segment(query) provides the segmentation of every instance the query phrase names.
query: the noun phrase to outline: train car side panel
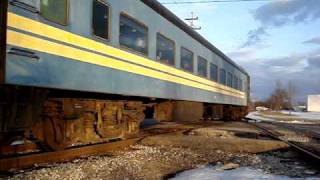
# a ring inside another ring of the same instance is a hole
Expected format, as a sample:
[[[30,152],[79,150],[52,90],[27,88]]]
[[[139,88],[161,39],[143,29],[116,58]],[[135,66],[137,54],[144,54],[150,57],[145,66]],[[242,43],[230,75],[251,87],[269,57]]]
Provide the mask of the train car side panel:
[[[148,77],[134,73],[122,71],[115,69],[82,62],[78,62],[72,59],[59,57],[41,52],[34,51],[40,59],[36,60],[31,60],[27,61],[22,59],[18,56],[13,55],[9,55],[10,59],[7,66],[8,71],[6,80],[14,84],[22,84],[26,86],[32,86],[84,91],[93,92],[110,92],[114,94],[133,96],[158,97],[156,98],[183,100],[206,102],[212,102],[221,103],[230,102],[236,105],[246,105],[246,98],[242,97],[228,96],[222,94],[185,85],[161,80],[156,78]]]

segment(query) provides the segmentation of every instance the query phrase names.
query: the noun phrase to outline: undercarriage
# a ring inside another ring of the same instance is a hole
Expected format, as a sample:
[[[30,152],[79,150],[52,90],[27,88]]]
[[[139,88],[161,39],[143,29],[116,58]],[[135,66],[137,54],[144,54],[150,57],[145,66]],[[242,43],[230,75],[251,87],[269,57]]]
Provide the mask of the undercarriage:
[[[5,87],[1,89],[1,105],[0,109],[1,125],[1,132],[0,141],[4,144],[8,145],[17,140],[30,140],[40,142],[43,146],[53,150],[59,150],[74,146],[92,144],[111,141],[117,139],[123,139],[139,132],[139,124],[145,118],[144,114],[145,106],[142,101],[130,100],[103,100],[105,99],[75,98],[53,97],[48,90],[35,88],[21,87]]]
[[[68,147],[87,144],[93,144],[103,142],[105,142],[116,139],[123,139],[138,132],[140,123],[144,118],[144,106],[142,102],[134,101],[116,101],[81,99],[48,99],[44,104],[41,116],[41,120],[37,122],[34,126],[27,131],[26,137],[34,136],[42,142],[54,149],[64,149]]]
[[[239,120],[246,115],[246,107],[242,107],[227,105],[206,104],[199,102],[176,101],[170,100],[159,100],[147,98],[137,98],[133,97],[100,95],[82,92],[50,90],[46,89],[25,87],[7,86],[1,88],[0,107],[0,138],[1,146],[10,146],[18,141],[35,143],[43,148],[47,150],[61,150],[72,147],[86,145],[101,143],[124,139],[135,136],[139,131],[141,122],[146,118],[152,118],[158,121],[187,121],[191,122],[195,121],[216,120]]]

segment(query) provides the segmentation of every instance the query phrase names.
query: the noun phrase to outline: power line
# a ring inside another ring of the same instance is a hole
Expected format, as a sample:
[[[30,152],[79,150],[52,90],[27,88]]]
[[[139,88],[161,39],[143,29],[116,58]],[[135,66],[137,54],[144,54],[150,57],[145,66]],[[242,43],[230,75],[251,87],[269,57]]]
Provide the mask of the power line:
[[[168,5],[172,4],[176,5],[183,4],[195,4],[212,3],[226,3],[243,2],[261,2],[265,1],[263,2],[269,1],[269,2],[273,0],[202,0],[200,1],[188,1],[176,2],[178,1],[170,2],[164,2],[160,4],[164,4]]]

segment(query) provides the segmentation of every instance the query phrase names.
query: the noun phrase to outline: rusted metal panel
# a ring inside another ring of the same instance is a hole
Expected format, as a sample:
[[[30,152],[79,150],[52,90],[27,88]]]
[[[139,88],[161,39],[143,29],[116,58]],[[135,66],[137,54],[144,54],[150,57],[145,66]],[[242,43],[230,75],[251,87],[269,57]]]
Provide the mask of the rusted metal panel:
[[[212,110],[212,117],[215,121],[216,119],[219,120],[223,118],[223,106],[225,105],[213,105],[211,106]]]
[[[91,144],[105,142],[110,140],[126,138],[139,132],[139,124],[144,118],[144,105],[138,101],[108,101],[84,99],[69,99],[51,98],[45,102],[41,118],[41,121],[35,124],[31,129],[35,137],[43,142],[52,149],[59,150],[78,145]]]
[[[155,105],[155,119],[158,121],[172,121],[173,111],[173,106],[174,102],[172,101],[164,101],[166,102],[157,103],[159,104]]]
[[[185,121],[194,122],[199,121],[203,119],[204,111],[204,107],[203,103],[197,102],[181,101],[177,101],[174,103],[173,120],[176,121]]]
[[[226,121],[241,121],[246,116],[248,112],[248,108],[245,106],[240,106],[228,105],[224,105],[223,108],[223,119]]]
[[[3,84],[5,80],[5,69],[6,51],[6,39],[7,21],[7,16],[8,0],[1,0],[0,3],[0,84]]]

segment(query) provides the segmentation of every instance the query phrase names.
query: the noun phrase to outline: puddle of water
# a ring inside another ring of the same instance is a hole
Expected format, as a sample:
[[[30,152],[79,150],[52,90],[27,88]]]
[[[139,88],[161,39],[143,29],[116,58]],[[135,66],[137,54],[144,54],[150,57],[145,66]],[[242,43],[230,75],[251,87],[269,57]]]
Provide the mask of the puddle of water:
[[[289,178],[291,177],[277,175],[267,174],[260,170],[253,169],[249,167],[243,167],[231,170],[219,170],[218,171],[216,167],[201,167],[203,168],[199,168],[191,170],[185,171],[176,175],[176,176],[170,179],[175,180],[287,180],[296,179],[300,179],[302,178]],[[304,178],[302,179],[312,180],[320,180],[320,178],[314,177],[310,177],[308,178]]]
[[[263,134],[254,133],[250,132],[235,132],[235,136],[242,138],[256,139],[267,140],[272,140],[272,138],[270,136]]]

